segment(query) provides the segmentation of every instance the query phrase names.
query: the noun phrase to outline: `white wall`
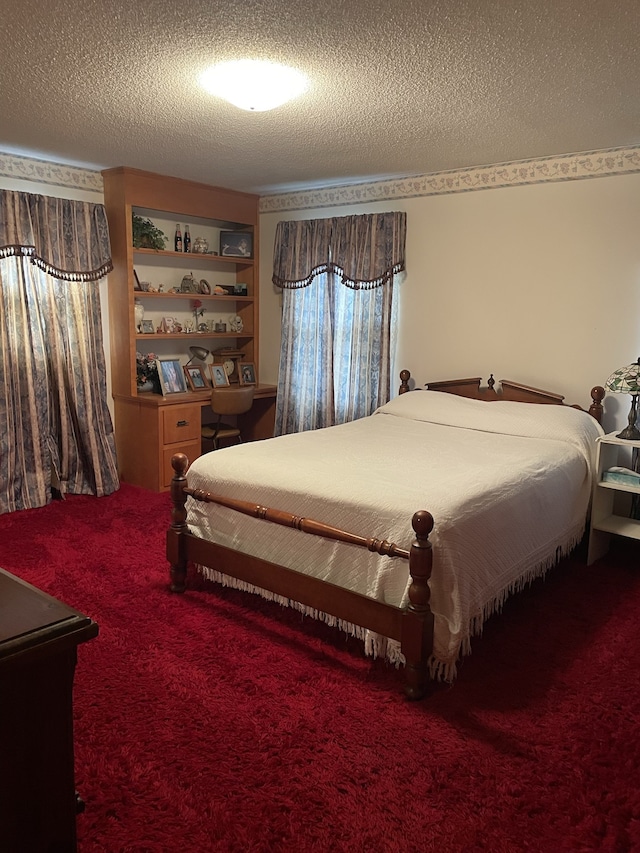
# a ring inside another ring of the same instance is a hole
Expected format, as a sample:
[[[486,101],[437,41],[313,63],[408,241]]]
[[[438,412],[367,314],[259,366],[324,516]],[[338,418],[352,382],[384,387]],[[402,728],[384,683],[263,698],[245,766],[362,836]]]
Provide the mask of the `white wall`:
[[[317,218],[387,210],[407,211],[407,274],[401,289],[401,313],[397,369],[408,368],[417,382],[473,376],[505,378],[564,394],[567,402],[589,406],[591,386],[604,383],[612,371],[640,357],[640,174],[630,174],[592,179],[530,185],[316,209],[262,213],[261,218],[261,313],[260,361],[262,381],[276,382],[278,370],[280,299],[271,282],[275,227],[279,220]],[[630,402],[627,396],[607,395],[604,427],[608,431],[625,424]]]

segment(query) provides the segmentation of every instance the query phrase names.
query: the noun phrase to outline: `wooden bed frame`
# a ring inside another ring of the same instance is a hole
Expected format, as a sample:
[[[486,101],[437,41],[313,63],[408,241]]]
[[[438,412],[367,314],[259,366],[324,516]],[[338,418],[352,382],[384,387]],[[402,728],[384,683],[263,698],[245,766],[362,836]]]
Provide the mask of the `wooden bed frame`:
[[[432,552],[429,537],[434,525],[433,516],[426,510],[416,511],[411,522],[415,537],[408,551],[387,540],[353,534],[311,519],[299,517],[286,512],[188,487],[186,474],[189,463],[185,455],[180,453],[171,458],[175,474],[171,483],[172,522],[167,534],[166,553],[170,566],[170,590],[178,593],[185,592],[188,563],[192,563],[212,568],[232,577],[400,642],[405,660],[405,693],[409,699],[420,699],[426,694],[430,680],[428,667],[433,645],[433,615],[430,608],[430,579],[432,567]],[[215,503],[250,516],[326,538],[355,545],[389,557],[408,560],[411,579],[408,592],[409,603],[406,608],[395,607],[304,574],[199,538],[188,529],[186,503],[188,495],[199,501]],[[500,380],[500,390],[495,390],[495,381],[491,375],[485,388],[481,388],[481,378],[474,378],[428,383],[427,388],[485,401],[504,400],[563,405],[563,396],[506,380]],[[588,411],[596,420],[601,421],[604,389],[596,385],[591,392],[592,403]],[[401,374],[400,394],[409,391],[410,372],[404,369]]]

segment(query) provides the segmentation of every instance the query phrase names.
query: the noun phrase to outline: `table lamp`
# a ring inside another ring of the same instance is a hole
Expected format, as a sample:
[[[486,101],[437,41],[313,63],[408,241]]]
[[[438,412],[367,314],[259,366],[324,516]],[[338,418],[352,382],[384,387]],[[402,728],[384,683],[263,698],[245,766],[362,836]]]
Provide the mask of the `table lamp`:
[[[606,389],[615,393],[626,393],[631,395],[632,403],[628,418],[628,425],[616,436],[622,439],[631,440],[640,440],[640,430],[635,426],[638,415],[637,404],[637,398],[640,393],[640,357],[636,362],[616,370],[607,380],[605,384]]]
[[[195,358],[201,361],[205,361],[210,351],[204,347],[198,346],[190,346],[189,349],[191,353],[191,357],[185,366],[188,366]]]

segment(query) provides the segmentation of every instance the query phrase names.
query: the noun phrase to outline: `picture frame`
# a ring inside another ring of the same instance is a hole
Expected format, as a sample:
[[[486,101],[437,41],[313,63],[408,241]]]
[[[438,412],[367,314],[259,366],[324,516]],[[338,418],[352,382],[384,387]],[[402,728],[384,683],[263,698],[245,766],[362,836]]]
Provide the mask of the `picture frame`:
[[[245,231],[220,231],[220,256],[235,257],[251,259],[253,256],[253,233]]]
[[[184,371],[189,387],[193,391],[201,391],[209,389],[210,385],[203,367],[200,365],[189,364],[184,366]]]
[[[142,287],[136,270],[135,271],[135,267],[133,271],[134,275],[134,290],[137,291],[142,291]]]
[[[244,386],[257,384],[256,379],[255,363],[240,362],[238,366],[238,370],[239,384]]]
[[[149,319],[143,319],[141,325],[141,332],[144,334],[154,334],[155,330],[153,321]]]
[[[230,386],[229,378],[223,364],[222,363],[218,364],[210,364],[210,369],[212,384],[214,388]]]
[[[185,376],[182,367],[178,358],[157,358],[158,373],[163,397],[175,393],[186,393],[187,389]]]

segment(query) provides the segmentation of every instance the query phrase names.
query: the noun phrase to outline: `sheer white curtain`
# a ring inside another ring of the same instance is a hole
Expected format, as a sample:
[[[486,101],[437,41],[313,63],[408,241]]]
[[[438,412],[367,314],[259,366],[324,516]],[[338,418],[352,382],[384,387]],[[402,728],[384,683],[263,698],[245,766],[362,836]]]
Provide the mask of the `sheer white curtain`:
[[[275,430],[276,435],[338,424],[368,415],[389,399],[397,322],[397,292],[400,273],[404,269],[405,213],[390,213],[320,220],[280,223],[276,240],[274,283],[283,288],[282,336]]]

